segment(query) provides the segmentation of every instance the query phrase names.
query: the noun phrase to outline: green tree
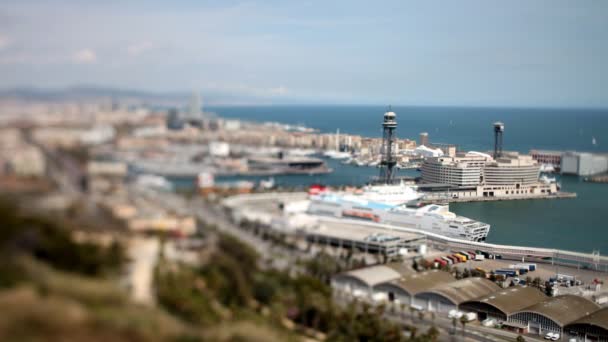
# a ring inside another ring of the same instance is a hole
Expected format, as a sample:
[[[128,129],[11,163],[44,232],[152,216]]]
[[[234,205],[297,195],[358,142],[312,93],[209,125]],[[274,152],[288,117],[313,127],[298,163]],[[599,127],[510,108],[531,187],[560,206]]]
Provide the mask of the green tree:
[[[464,315],[460,318],[460,322],[462,326],[463,336],[465,336],[465,332],[466,324],[468,323],[467,319]]]
[[[526,341],[524,337],[522,335],[518,335],[518,337],[516,339],[517,342],[524,342]]]

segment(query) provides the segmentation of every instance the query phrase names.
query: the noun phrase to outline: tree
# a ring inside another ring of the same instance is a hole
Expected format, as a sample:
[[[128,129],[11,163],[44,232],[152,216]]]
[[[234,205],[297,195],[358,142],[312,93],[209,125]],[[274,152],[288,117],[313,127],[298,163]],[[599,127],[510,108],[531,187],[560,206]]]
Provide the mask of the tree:
[[[405,319],[405,312],[406,304],[404,303],[400,303],[401,315],[402,313],[403,319]]]
[[[460,319],[461,325],[462,323],[463,336],[465,336],[465,329],[467,322],[468,322],[466,317],[463,315]]]
[[[432,326],[433,327],[430,327],[426,334],[427,337],[429,341],[437,341],[437,340],[439,336],[439,331],[436,327]]]
[[[517,342],[524,342],[526,341],[524,337],[522,335],[518,335],[518,337],[516,339]]]
[[[462,279],[462,272],[459,270],[461,269],[455,268],[454,275],[455,278],[458,279]]]

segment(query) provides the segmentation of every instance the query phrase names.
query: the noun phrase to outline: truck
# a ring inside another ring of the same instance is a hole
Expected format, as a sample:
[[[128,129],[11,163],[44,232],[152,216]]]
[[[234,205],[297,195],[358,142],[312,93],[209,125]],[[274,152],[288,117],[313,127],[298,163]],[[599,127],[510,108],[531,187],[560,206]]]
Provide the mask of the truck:
[[[436,258],[435,261],[437,263],[442,267],[447,266],[447,261],[444,260],[440,258]]]
[[[513,264],[509,266],[509,268],[518,269],[525,269],[528,271],[535,271],[536,269],[536,264],[524,263],[519,263],[517,264]]]
[[[498,269],[493,271],[493,273],[499,275],[503,275],[511,277],[515,277],[519,275],[517,270],[511,269]]]
[[[482,254],[476,254],[474,260],[477,261],[481,261],[485,260],[485,256]]]
[[[453,257],[457,258],[460,262],[465,262],[467,261],[467,257],[459,253],[455,253],[454,255],[453,253]]]

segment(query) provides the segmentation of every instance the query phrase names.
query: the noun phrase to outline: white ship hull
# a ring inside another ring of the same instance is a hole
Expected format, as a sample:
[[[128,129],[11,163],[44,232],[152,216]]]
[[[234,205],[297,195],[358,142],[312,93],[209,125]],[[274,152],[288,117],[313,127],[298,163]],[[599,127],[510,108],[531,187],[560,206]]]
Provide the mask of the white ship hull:
[[[411,208],[404,206],[394,206],[382,203],[352,200],[348,197],[344,197],[332,195],[321,195],[317,196],[311,196],[308,214],[354,219],[358,219],[435,233],[449,237],[473,241],[485,241],[490,229],[488,224],[458,216],[448,211],[446,206],[432,204],[419,208]]]

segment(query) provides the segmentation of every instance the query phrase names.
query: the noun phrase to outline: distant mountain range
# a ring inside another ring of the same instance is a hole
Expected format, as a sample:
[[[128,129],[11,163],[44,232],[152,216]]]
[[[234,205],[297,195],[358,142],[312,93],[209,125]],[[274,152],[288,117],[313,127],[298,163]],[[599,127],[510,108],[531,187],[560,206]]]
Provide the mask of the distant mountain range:
[[[115,101],[121,103],[137,103],[162,106],[187,106],[192,96],[192,92],[153,92],[106,87],[91,85],[77,85],[69,87],[56,89],[47,88],[23,87],[0,90],[0,99],[12,99],[26,101],[48,101],[53,102],[76,101]],[[232,94],[216,91],[205,91],[200,94],[204,105],[226,105],[257,104],[288,103],[288,99],[271,99],[239,94]]]

